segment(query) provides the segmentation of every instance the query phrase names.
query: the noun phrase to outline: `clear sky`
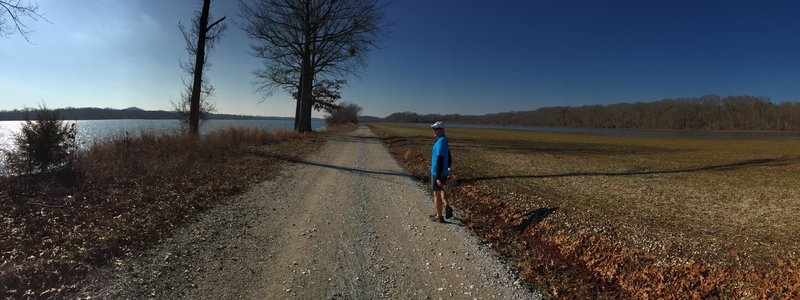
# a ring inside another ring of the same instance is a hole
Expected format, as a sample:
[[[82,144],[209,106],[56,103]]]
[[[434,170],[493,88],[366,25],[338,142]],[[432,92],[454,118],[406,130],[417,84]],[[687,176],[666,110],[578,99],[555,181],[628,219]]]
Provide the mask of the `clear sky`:
[[[766,96],[775,101],[800,101],[800,1],[689,1],[453,0],[394,0],[386,10],[386,18],[394,23],[381,48],[370,53],[369,64],[359,77],[348,78],[349,84],[343,91],[344,100],[364,107],[364,115],[385,116],[393,112],[480,114],[516,110],[530,110],[545,106],[596,104],[644,101],[709,94]],[[180,19],[188,23],[200,2],[191,0],[99,0],[85,1],[39,0],[40,10],[50,22],[27,22],[33,31],[30,44],[17,34],[0,41],[0,110],[39,106],[42,102],[51,107],[140,107],[146,109],[171,109],[170,101],[179,99],[182,76],[178,61],[187,58],[182,39],[176,25]],[[262,97],[254,92],[252,72],[262,63],[249,55],[249,39],[238,27],[237,0],[215,1],[211,12],[217,17],[226,16],[229,28],[211,58],[210,78],[217,91],[212,99],[221,113],[281,116],[293,116],[294,104],[286,93],[277,93],[259,104]]]

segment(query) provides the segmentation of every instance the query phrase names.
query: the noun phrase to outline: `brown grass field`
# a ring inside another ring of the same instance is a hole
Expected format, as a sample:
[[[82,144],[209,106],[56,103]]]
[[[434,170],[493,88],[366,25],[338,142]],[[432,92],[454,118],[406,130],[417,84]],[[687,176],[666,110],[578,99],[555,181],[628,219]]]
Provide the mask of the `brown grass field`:
[[[456,208],[465,218],[468,226],[510,260],[532,286],[549,291],[551,296],[573,298],[779,298],[796,299],[800,297],[800,141],[766,140],[617,137],[580,134],[544,133],[512,130],[451,128],[447,130],[454,159],[449,191]],[[431,130],[423,126],[402,124],[370,124],[396,158],[414,175],[426,181],[433,138]]]
[[[301,135],[291,132],[267,132],[262,129],[225,128],[200,138],[183,135],[158,135],[146,133],[134,137],[120,136],[94,145],[78,154],[74,168],[57,173],[26,176],[0,176],[0,298],[62,298],[77,288],[77,283],[88,270],[137,253],[144,247],[169,235],[172,230],[198,212],[225,202],[229,195],[241,193],[251,184],[272,178],[278,174],[279,163],[287,159],[297,159],[317,149],[322,139],[314,135]]]

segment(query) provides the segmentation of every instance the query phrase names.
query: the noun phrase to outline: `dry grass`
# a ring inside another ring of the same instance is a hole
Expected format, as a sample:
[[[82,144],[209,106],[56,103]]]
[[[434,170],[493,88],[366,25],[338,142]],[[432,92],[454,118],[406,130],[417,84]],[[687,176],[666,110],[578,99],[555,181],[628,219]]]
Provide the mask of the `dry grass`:
[[[271,178],[277,174],[278,163],[288,158],[298,158],[316,149],[320,140],[312,135],[302,136],[292,132],[267,132],[261,129],[226,128],[215,131],[202,138],[180,135],[158,135],[146,133],[133,137],[120,136],[95,145],[79,154],[74,169],[57,174],[23,177],[0,178],[0,223],[0,289],[2,297],[56,297],[76,288],[76,283],[87,270],[121,256],[131,255],[151,242],[159,240],[194,213],[222,203],[231,195],[243,192],[250,184]]]
[[[579,297],[587,296],[680,298],[688,297],[758,298],[762,296],[796,298],[800,292],[800,233],[800,191],[796,188],[800,182],[800,141],[722,140],[668,138],[617,137],[502,130],[448,128],[454,159],[454,189],[456,202],[470,215],[471,227],[490,241],[499,243],[534,284],[551,289],[553,295]],[[423,179],[432,139],[427,128],[417,126],[376,124],[372,129],[380,133],[397,158]]]

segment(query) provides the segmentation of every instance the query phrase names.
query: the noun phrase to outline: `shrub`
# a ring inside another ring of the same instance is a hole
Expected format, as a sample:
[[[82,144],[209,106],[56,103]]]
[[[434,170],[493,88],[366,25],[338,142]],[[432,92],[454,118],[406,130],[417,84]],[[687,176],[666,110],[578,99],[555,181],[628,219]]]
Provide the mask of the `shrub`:
[[[329,115],[325,117],[326,125],[329,126],[341,125],[349,123],[358,124],[358,116],[363,108],[355,104],[349,103],[344,103],[333,109],[329,112]]]
[[[14,135],[15,145],[13,149],[5,153],[6,164],[9,171],[16,174],[30,174],[46,172],[67,167],[71,164],[74,153],[76,149],[74,124],[65,124],[55,112],[43,107],[36,112],[36,117],[35,121],[26,120],[22,127],[20,132]]]

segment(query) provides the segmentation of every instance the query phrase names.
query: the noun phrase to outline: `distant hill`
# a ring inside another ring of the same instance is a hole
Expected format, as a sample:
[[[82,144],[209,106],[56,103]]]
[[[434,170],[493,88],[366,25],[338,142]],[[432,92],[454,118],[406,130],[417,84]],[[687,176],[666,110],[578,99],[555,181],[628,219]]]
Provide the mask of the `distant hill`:
[[[178,119],[178,114],[173,111],[166,111],[160,110],[150,111],[141,109],[137,107],[131,107],[123,109],[103,108],[69,108],[54,109],[63,120],[93,120],[116,119]],[[241,115],[226,114],[210,114],[209,119],[242,120],[277,120],[294,119],[290,117],[272,117]],[[30,118],[34,118],[36,113],[32,110],[13,110],[9,111],[0,111],[0,121],[11,120],[25,120],[26,116]]]

